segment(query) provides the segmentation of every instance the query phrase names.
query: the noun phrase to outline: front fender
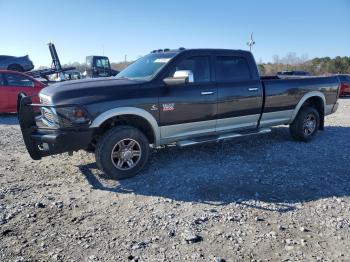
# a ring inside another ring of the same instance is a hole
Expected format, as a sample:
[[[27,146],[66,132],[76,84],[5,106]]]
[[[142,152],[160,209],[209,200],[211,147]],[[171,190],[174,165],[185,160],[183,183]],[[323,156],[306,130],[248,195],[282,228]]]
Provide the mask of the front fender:
[[[124,115],[135,115],[144,118],[151,126],[152,127],[155,138],[155,144],[157,147],[160,143],[160,130],[157,122],[155,118],[148,112],[146,110],[134,107],[121,107],[117,108],[111,109],[101,114],[95,118],[90,126],[90,128],[98,128],[107,120],[114,117]]]

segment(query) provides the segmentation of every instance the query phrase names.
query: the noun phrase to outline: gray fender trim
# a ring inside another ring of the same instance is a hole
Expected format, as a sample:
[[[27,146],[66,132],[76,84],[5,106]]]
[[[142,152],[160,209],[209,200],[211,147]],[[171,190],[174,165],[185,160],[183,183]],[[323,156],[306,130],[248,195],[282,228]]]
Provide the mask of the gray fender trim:
[[[124,115],[136,115],[141,117],[148,121],[152,128],[155,136],[155,144],[159,146],[160,140],[160,130],[156,120],[150,113],[142,109],[134,107],[121,107],[119,108],[111,109],[101,114],[93,120],[92,125],[91,123],[90,128],[98,128],[103,123],[107,120],[113,117]]]
[[[323,100],[325,111],[326,109],[326,101],[325,97],[323,93],[319,91],[313,91],[306,93],[300,100],[297,105],[292,114],[292,116],[290,122],[290,123],[293,122],[293,121],[297,115],[300,109],[306,100],[312,97],[319,97]]]

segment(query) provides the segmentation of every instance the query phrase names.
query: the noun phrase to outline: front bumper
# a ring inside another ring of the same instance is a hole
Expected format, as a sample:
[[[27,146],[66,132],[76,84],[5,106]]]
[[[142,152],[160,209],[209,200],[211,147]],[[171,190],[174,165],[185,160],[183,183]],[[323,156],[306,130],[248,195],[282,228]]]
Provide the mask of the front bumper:
[[[51,129],[40,125],[40,117],[36,117],[33,108],[31,97],[26,96],[22,93],[20,93],[17,102],[17,106],[18,118],[23,138],[28,152],[33,160],[38,160],[46,156],[75,151],[82,149],[87,149],[91,141],[93,133],[93,129],[86,128],[84,129]]]

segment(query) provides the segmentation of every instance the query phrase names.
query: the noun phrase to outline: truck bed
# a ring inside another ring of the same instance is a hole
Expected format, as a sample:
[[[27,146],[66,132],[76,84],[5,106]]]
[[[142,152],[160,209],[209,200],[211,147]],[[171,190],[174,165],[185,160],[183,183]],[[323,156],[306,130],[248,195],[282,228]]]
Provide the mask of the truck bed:
[[[272,124],[288,124],[292,118],[292,114],[305,94],[312,92],[313,93],[319,93],[325,100],[325,112],[331,112],[338,98],[339,84],[339,80],[337,76],[325,77],[308,77],[288,79],[281,79],[277,76],[269,76],[265,77],[261,77],[261,81],[264,87],[264,103],[260,124],[261,127],[268,126]]]

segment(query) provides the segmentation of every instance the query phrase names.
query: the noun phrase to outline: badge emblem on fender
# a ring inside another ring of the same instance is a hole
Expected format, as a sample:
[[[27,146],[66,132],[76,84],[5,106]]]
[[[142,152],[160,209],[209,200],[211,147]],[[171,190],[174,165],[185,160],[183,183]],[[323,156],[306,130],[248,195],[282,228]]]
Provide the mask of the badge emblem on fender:
[[[153,104],[155,105],[152,105],[150,110],[153,111],[159,110],[158,109],[157,105]]]
[[[162,104],[163,110],[164,111],[172,111],[176,108],[173,107],[175,107],[175,103],[168,103],[166,104]]]

